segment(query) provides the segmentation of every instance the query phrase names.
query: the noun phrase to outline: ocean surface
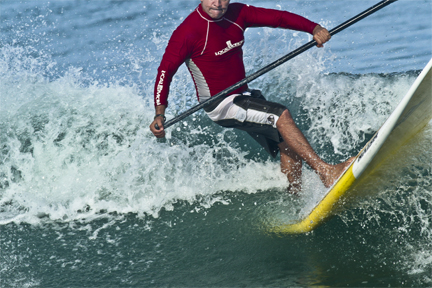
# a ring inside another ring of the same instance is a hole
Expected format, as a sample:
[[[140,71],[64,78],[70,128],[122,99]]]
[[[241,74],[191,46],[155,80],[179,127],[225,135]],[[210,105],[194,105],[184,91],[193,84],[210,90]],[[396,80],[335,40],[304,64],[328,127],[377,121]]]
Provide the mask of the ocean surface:
[[[166,140],[155,140],[148,127],[154,116],[153,93],[156,71],[171,33],[200,2],[196,1],[133,0],[129,1],[38,1],[1,0],[0,5],[0,287],[323,287],[432,287],[432,123],[402,148],[365,182],[362,195],[313,232],[299,235],[278,235],[267,232],[269,223],[275,219],[287,222],[306,213],[320,198],[326,190],[312,170],[305,165],[303,172],[304,189],[298,197],[285,193],[288,182],[279,169],[278,159],[273,159],[244,133],[218,127],[201,111],[168,128]],[[250,83],[251,88],[260,89],[267,98],[289,107],[298,125],[321,157],[332,164],[357,154],[388,117],[432,56],[432,0],[399,0],[335,36],[323,49],[313,48]],[[246,31],[244,51],[247,73],[252,73],[311,40],[311,36],[300,32],[266,28],[254,28]],[[290,11],[306,17],[330,29],[375,4],[379,0],[285,1],[244,0],[247,4]],[[167,119],[171,118],[198,104],[188,70],[182,65],[172,83]]]

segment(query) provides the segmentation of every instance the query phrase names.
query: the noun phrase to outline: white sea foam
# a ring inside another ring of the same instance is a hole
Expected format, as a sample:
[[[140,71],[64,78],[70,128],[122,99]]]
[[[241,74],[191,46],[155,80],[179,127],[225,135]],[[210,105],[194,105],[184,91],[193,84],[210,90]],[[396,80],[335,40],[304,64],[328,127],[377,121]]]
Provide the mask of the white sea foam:
[[[278,164],[274,162],[254,162],[247,159],[245,152],[223,139],[227,131],[210,135],[205,129],[179,125],[180,137],[183,129],[196,138],[209,137],[209,143],[194,144],[173,134],[173,129],[168,129],[167,142],[159,143],[147,128],[153,117],[154,109],[144,94],[144,100],[136,87],[116,84],[101,84],[90,81],[77,68],[54,80],[48,80],[43,74],[43,70],[20,68],[19,73],[12,73],[7,65],[3,65],[1,89],[8,92],[6,97],[2,97],[2,113],[0,121],[1,137],[0,195],[1,223],[17,222],[38,223],[43,219],[62,221],[98,217],[101,212],[106,215],[110,212],[157,216],[161,209],[171,210],[177,201],[194,202],[200,196],[201,205],[208,206],[218,201],[225,201],[217,192],[242,190],[251,194],[260,189],[287,186],[286,178],[279,172]],[[13,61],[29,60],[17,51],[20,56]],[[3,59],[8,65],[12,61]]]

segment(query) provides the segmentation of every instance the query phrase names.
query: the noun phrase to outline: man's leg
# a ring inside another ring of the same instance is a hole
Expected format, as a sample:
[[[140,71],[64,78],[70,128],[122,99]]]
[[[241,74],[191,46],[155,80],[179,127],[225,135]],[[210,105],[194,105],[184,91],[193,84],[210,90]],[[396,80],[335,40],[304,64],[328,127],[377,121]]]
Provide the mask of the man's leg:
[[[330,187],[345,169],[354,159],[354,156],[345,162],[336,165],[332,165],[325,162],[317,155],[303,134],[298,128],[293,119],[289,111],[285,110],[280,117],[277,123],[277,128],[286,144],[291,150],[294,153],[302,159],[318,174],[326,187]],[[285,171],[297,171],[294,166]],[[296,177],[294,175],[288,177]],[[281,162],[282,160],[282,153],[281,154]]]
[[[285,142],[278,144],[280,152],[281,168],[282,173],[286,174],[290,185],[288,188],[288,191],[293,194],[296,194],[301,191],[302,183],[302,160],[299,155],[298,155],[291,150]]]

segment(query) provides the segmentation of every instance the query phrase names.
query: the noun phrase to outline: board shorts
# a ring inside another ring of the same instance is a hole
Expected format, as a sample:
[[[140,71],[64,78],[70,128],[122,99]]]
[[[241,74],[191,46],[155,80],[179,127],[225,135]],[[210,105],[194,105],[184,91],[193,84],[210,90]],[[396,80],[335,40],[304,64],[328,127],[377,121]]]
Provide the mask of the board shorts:
[[[251,90],[240,94],[235,94],[214,102],[204,108],[209,118],[219,125],[228,128],[235,128],[245,131],[257,141],[272,157],[276,157],[279,150],[278,146],[283,140],[276,126],[278,119],[287,108],[280,104],[266,100],[259,90]]]

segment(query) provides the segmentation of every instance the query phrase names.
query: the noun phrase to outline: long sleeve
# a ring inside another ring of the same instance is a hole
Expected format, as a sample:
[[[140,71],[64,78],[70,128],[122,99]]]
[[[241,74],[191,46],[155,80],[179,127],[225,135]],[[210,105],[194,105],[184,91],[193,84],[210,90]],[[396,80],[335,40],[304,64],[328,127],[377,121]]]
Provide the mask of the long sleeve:
[[[261,8],[248,5],[245,5],[242,10],[240,14],[244,15],[245,23],[248,27],[265,27],[282,28],[289,29],[306,32],[312,34],[314,29],[317,25],[317,24],[299,15],[290,12],[271,9]]]
[[[180,25],[173,33],[169,42],[167,46],[161,62],[157,73],[154,91],[154,96],[155,106],[162,105],[168,106],[168,100],[169,88],[172,81],[173,75],[177,72],[178,68],[182,65],[189,56],[191,52],[189,51],[187,43],[188,37],[184,37],[183,33]]]

